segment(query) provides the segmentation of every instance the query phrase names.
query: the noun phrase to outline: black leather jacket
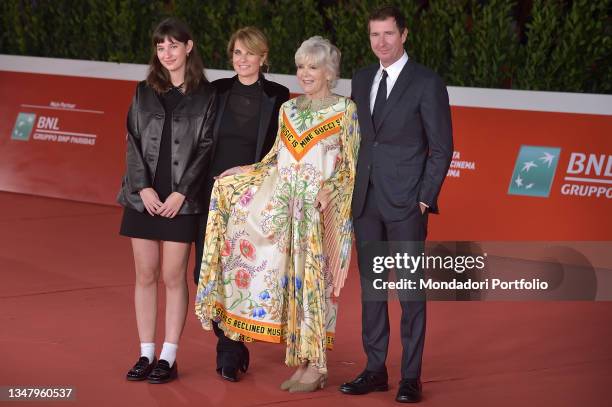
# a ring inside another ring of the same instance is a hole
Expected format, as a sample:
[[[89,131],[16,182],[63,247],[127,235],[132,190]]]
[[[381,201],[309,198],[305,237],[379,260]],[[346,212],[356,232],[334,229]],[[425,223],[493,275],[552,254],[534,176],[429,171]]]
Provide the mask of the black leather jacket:
[[[139,194],[140,190],[152,186],[158,159],[164,120],[173,120],[172,131],[172,191],[182,193],[186,198],[178,214],[196,214],[207,210],[205,202],[200,195],[203,178],[210,162],[212,143],[212,137],[216,108],[216,94],[210,83],[201,83],[199,87],[186,95],[173,111],[172,117],[165,117],[164,109],[154,90],[143,81],[137,85],[136,92],[128,113],[127,122],[127,151],[126,164],[127,168],[117,200],[120,205],[144,212],[144,205]]]

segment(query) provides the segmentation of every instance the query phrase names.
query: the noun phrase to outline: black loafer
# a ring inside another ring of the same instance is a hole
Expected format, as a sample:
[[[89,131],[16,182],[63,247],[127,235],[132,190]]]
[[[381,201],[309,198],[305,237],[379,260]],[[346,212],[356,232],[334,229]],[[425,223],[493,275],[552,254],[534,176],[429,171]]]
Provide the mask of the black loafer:
[[[129,381],[141,381],[146,379],[153,369],[156,363],[156,359],[154,358],[153,362],[149,364],[149,359],[144,356],[139,358],[135,365],[130,369],[126,375],[126,379]]]
[[[420,380],[416,379],[405,379],[400,382],[400,386],[396,397],[396,401],[402,403],[417,403],[421,401],[422,397],[422,388]]]
[[[177,362],[175,361],[171,368],[166,360],[160,359],[156,366],[147,377],[148,382],[153,384],[157,384],[166,383],[171,381],[177,378],[178,374],[177,369]]]
[[[372,372],[365,370],[353,381],[342,384],[339,389],[343,394],[358,395],[367,394],[374,391],[388,391],[388,377],[386,372]]]

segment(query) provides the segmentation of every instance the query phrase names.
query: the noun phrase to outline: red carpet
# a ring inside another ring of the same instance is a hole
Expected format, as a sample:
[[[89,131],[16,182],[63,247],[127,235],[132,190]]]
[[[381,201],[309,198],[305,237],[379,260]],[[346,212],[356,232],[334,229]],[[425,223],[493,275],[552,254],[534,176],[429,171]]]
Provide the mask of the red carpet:
[[[392,337],[387,365],[392,386],[390,392],[359,396],[345,396],[337,391],[338,385],[362,371],[365,359],[361,348],[359,286],[354,266],[341,298],[335,350],[329,354],[329,382],[325,390],[307,394],[294,395],[278,390],[278,384],[292,373],[282,362],[284,355],[282,346],[262,343],[251,345],[251,367],[239,384],[221,381],[214,371],[215,336],[202,330],[191,310],[179,350],[179,380],[165,386],[124,381],[125,372],[138,357],[138,343],[132,299],[134,276],[129,240],[118,235],[120,208],[5,193],[0,193],[0,361],[0,386],[70,386],[76,388],[76,402],[52,402],[51,405],[107,406],[182,405],[205,406],[384,406],[393,404],[399,378],[399,304],[392,303]],[[559,302],[553,303],[497,302],[430,302],[428,306],[428,323],[423,373],[424,389],[423,406],[610,406],[608,390],[612,384],[612,302]],[[160,319],[157,332],[163,332],[163,323]],[[158,334],[158,348],[164,339]]]

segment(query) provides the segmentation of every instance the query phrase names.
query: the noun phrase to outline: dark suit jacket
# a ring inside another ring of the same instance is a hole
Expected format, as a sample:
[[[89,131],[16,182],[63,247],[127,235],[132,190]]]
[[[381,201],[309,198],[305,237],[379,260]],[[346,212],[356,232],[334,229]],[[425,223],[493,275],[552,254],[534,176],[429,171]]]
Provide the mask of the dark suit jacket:
[[[370,91],[374,77],[379,67],[378,63],[364,68],[356,72],[352,79],[352,97],[358,107],[358,115],[362,137],[357,166],[357,171],[352,204],[353,216],[357,217],[362,213],[370,181],[375,187],[378,207],[385,221],[396,221],[406,219],[419,201],[429,205],[431,213],[438,213],[437,198],[452,158],[453,148],[451,118],[447,91],[443,80],[431,70],[409,59],[400,74],[388,97],[379,128],[374,128],[370,110]]]
[[[286,87],[275,82],[269,81],[262,76],[260,79],[262,82],[262,100],[257,142],[255,154],[253,162],[258,162],[265,156],[274,144],[278,128],[278,113],[281,105],[289,99],[289,91]],[[219,79],[212,82],[217,92],[217,111],[215,124],[213,134],[213,158],[215,151],[218,132],[233,83],[238,80],[236,75],[235,77]]]

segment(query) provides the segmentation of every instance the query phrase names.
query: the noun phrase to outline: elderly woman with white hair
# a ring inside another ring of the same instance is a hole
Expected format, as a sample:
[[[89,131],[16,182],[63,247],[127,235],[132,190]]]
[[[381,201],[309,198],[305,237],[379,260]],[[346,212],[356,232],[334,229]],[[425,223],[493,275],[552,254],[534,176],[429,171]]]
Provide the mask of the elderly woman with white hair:
[[[279,114],[279,129],[273,149],[259,163],[231,169],[220,175],[213,188],[195,308],[204,329],[209,329],[214,320],[229,339],[240,341],[286,342],[286,365],[298,368],[291,378],[282,383],[281,388],[293,392],[313,391],[324,387],[327,376],[326,349],[333,347],[337,308],[336,299],[344,283],[349,265],[352,239],[351,200],[360,135],[355,105],[350,99],[331,93],[339,75],[340,51],[326,39],[317,36],[304,41],[296,52],[297,78],[304,94],[282,104]]]

